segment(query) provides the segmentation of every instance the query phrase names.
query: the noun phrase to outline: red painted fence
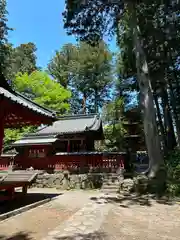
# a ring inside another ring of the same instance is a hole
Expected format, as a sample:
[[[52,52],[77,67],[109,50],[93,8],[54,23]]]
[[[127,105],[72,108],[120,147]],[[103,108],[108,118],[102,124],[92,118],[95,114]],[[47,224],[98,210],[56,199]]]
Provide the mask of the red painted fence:
[[[7,157],[2,156],[4,157],[0,157],[0,170],[6,170],[10,167],[8,166],[12,166],[14,161],[12,161],[14,160],[10,157],[5,156]]]
[[[88,171],[91,169],[98,171],[106,171],[111,172],[115,171],[119,166],[123,167],[124,161],[124,153],[112,153],[94,152],[88,153],[90,152],[82,153],[60,153],[55,155],[42,158],[32,158],[15,155],[14,160],[10,157],[1,156],[0,161],[0,170],[7,170],[8,166],[13,164],[18,166],[19,169],[26,169],[32,167],[35,169],[50,171],[54,171],[54,170],[58,171],[67,169],[72,172],[77,171]]]

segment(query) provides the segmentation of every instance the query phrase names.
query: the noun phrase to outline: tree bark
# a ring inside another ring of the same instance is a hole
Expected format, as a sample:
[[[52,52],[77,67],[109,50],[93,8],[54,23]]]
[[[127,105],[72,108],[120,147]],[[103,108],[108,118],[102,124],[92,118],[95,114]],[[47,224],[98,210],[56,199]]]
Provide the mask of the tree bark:
[[[166,89],[163,86],[162,89],[162,100],[163,104],[164,118],[166,134],[167,147],[169,151],[173,150],[176,145],[176,139],[175,135],[174,130],[172,119],[169,103],[168,96]]]
[[[136,59],[136,65],[137,71],[138,81],[140,92],[140,100],[142,108],[144,128],[145,138],[148,152],[149,160],[149,169],[148,173],[149,177],[156,177],[157,174],[164,162],[161,150],[160,141],[156,120],[156,112],[154,106],[152,89],[151,82],[149,75],[149,71],[147,62],[140,38],[140,30],[137,24],[136,13],[136,5],[132,2],[128,2],[127,6],[131,17],[130,26],[132,30],[134,46],[134,51]]]
[[[87,94],[83,93],[83,113],[86,114],[86,95]]]
[[[94,103],[94,107],[95,113],[98,113],[98,92],[96,88],[95,90]]]
[[[165,155],[167,150],[167,146],[166,135],[165,130],[162,119],[160,109],[158,100],[158,96],[156,92],[154,95],[154,99],[157,111],[157,115],[159,123],[160,130],[162,138],[161,138],[163,142],[164,153]]]
[[[177,139],[178,145],[180,148],[180,122],[179,120],[177,111],[176,106],[176,102],[173,90],[172,84],[170,80],[169,79],[168,77],[169,93],[170,97],[170,101],[173,112],[174,119],[176,127],[177,135]]]

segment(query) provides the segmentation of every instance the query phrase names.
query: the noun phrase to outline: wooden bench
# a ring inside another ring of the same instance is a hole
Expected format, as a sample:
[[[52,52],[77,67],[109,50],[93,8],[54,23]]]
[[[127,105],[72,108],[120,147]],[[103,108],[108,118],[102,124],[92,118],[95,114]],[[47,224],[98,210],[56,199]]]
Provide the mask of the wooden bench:
[[[0,180],[0,201],[9,200],[14,198],[15,196],[15,188],[20,187],[22,187],[22,194],[25,195],[26,195],[28,186],[31,185],[32,181],[34,180],[38,173],[33,171],[16,171],[14,172],[10,172],[3,176]]]

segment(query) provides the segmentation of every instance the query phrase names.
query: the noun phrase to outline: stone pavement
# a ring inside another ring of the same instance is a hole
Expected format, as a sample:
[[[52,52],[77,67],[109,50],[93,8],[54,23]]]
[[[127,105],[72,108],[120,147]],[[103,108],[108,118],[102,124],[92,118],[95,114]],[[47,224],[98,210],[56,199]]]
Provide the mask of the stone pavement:
[[[90,202],[78,211],[71,217],[58,227],[54,229],[54,231],[49,232],[48,236],[42,240],[73,240],[104,239],[102,236],[100,237],[98,232],[100,228],[108,213],[112,206],[108,204],[109,205],[107,205],[105,200],[101,199],[97,200],[99,201],[94,202]]]
[[[130,196],[105,195],[97,191],[67,191],[54,198],[54,200],[48,203],[26,212],[6,220],[0,223],[0,239],[5,240],[16,240],[14,239],[31,240],[102,240],[180,240],[180,219],[179,217],[180,205],[168,202],[157,202],[149,196],[140,196],[130,195]],[[46,190],[42,188],[42,192],[50,193],[57,192],[51,189]],[[31,192],[36,192],[36,189],[32,189]]]

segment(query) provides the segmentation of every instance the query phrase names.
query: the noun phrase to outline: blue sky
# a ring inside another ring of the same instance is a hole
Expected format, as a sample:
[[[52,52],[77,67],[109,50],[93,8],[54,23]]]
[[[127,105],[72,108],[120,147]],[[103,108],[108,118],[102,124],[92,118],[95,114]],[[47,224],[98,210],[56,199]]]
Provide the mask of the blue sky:
[[[71,36],[67,36],[66,32],[63,28],[63,23],[62,14],[65,5],[63,0],[7,0],[7,9],[9,13],[8,18],[8,26],[15,29],[9,33],[9,41],[16,46],[22,43],[32,42],[36,44],[37,48],[37,65],[45,68],[51,58],[54,54],[55,50],[59,50],[65,43],[76,43],[75,37]],[[114,40],[109,43],[112,51],[115,51],[116,46]]]

